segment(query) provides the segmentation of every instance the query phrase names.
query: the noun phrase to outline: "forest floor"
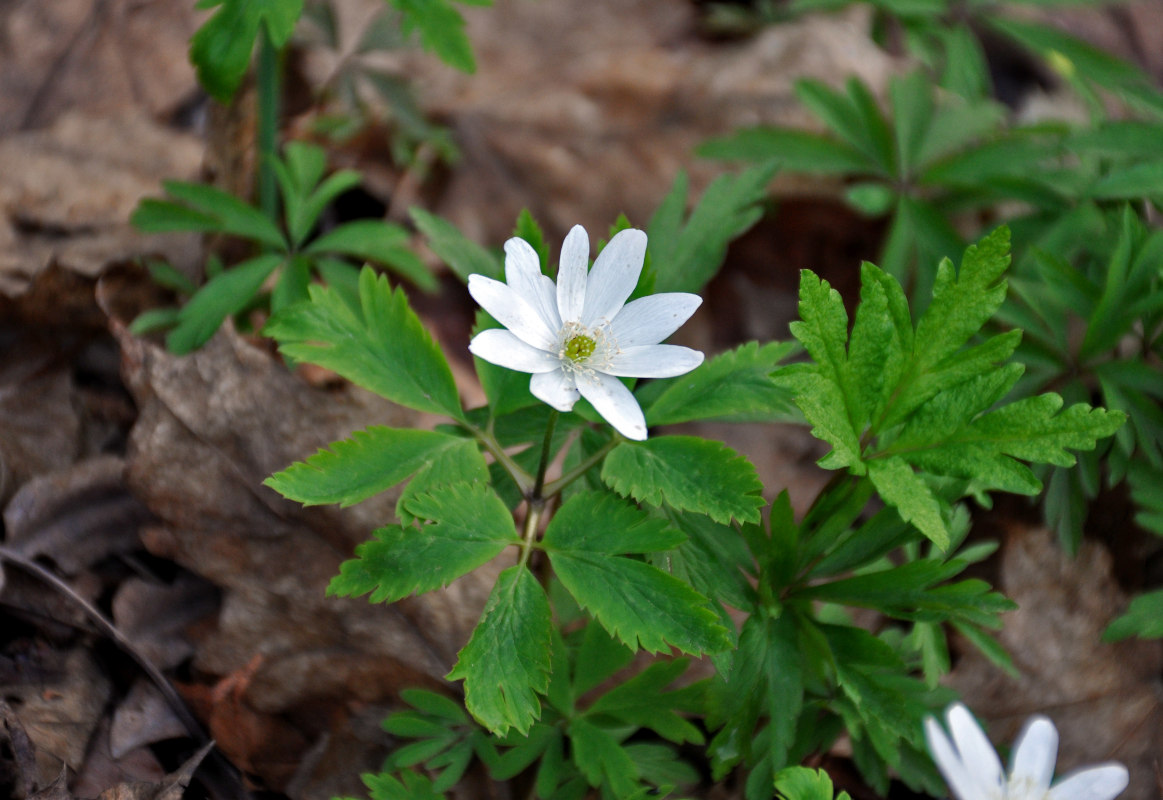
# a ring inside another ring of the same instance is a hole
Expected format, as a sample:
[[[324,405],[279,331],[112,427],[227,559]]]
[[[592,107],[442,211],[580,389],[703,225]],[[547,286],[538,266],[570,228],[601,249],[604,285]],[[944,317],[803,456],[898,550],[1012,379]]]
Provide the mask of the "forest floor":
[[[225,328],[203,350],[180,358],[126,328],[139,312],[174,300],[151,283],[141,260],[161,256],[192,277],[201,273],[206,244],[193,235],[144,236],[127,223],[140,198],[159,195],[162,179],[207,179],[227,188],[252,174],[247,93],[229,109],[209,109],[185,55],[198,21],[188,3],[133,0],[9,0],[0,9],[0,681],[0,795],[27,796],[33,779],[42,797],[178,798],[211,737],[218,743],[197,772],[198,797],[236,798],[249,791],[304,800],[363,793],[358,774],[377,767],[393,743],[378,725],[408,686],[449,687],[443,680],[478,616],[489,586],[471,576],[442,591],[390,607],[324,597],[325,585],[352,548],[392,514],[389,496],[346,509],[302,509],[260,485],[268,475],[363,426],[435,424],[314,370],[288,371],[266,342]],[[791,90],[795,79],[811,76],[835,83],[854,73],[879,89],[909,65],[871,44],[861,11],[795,20],[739,37],[711,36],[694,2],[634,0],[498,0],[493,7],[465,9],[480,70],[464,76],[413,50],[391,53],[386,63],[410,78],[426,114],[447,128],[462,156],[424,171],[394,168],[381,125],[329,150],[332,165],[365,172],[356,206],[404,223],[413,204],[445,216],[476,242],[499,247],[523,207],[539,219],[554,252],[573,223],[601,232],[621,213],[643,226],[681,168],[689,171],[694,195],[725,167],[692,156],[695,144],[758,122],[811,125]],[[958,642],[949,682],[1006,742],[1030,713],[1043,710],[1059,723],[1062,769],[1105,755],[1131,767],[1130,800],[1161,796],[1158,761],[1163,750],[1163,649],[1158,642],[1099,643],[1101,631],[1157,569],[1158,545],[1132,528],[1125,497],[1100,497],[1079,556],[1066,556],[1026,501],[1000,500],[994,510],[976,509],[974,535],[1001,545],[979,572],[1020,605],[998,634],[1022,674],[1010,679]],[[860,260],[875,258],[883,227],[846,209],[834,184],[782,174],[774,180],[772,212],[734,246],[682,341],[714,354],[748,339],[787,339],[800,267],[811,267],[851,296]],[[771,496],[785,488],[801,510],[822,486],[821,446],[799,427],[702,425],[694,431],[726,442],[752,458]],[[1163,6],[1148,0],[1114,11],[1073,9],[1058,22],[1163,78]],[[466,349],[473,306],[462,286],[444,270],[442,293],[412,297],[449,355],[465,399],[481,401]],[[290,61],[285,132],[308,137],[317,112],[311,91],[352,65],[332,49],[304,43]],[[344,42],[350,45],[376,3],[337,0]],[[1074,113],[1066,97],[1031,84],[1025,103]],[[509,789],[476,775],[461,796],[508,797]],[[854,780],[842,786],[858,798],[871,796]]]

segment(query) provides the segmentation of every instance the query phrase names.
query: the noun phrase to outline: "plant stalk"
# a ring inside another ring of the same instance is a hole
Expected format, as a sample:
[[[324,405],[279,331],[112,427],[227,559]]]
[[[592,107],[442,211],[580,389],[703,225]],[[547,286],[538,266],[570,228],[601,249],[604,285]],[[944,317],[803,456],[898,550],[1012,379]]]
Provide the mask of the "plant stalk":
[[[280,68],[281,54],[273,43],[265,20],[260,26],[256,72],[257,122],[256,143],[259,205],[263,212],[271,219],[277,222],[279,213],[278,202],[277,182],[272,162],[276,155],[280,109]]]

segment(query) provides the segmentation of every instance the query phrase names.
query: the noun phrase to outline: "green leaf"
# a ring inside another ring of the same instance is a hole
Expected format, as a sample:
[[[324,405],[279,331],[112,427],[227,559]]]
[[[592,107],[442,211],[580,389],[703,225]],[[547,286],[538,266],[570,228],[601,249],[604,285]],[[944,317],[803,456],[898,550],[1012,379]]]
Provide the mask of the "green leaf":
[[[942,550],[947,550],[951,542],[951,537],[942,512],[942,503],[928,486],[901,457],[892,457],[885,459],[877,459],[867,462],[869,477],[882,499],[888,504],[895,507],[905,521],[911,523]]]
[[[582,607],[588,609],[607,631],[631,647],[657,652],[673,645],[688,653],[716,652],[730,647],[730,639],[706,599],[682,581],[644,562],[608,553],[638,552],[676,542],[681,535],[608,495],[580,494],[566,502],[550,522],[542,543],[559,580]]]
[[[548,262],[549,250],[542,231],[536,220],[526,207],[519,213],[513,236],[524,240],[533,247],[538,256],[542,273],[554,277],[550,271]]]
[[[241,263],[221,273],[202,286],[178,314],[178,324],[167,336],[167,347],[176,354],[185,354],[200,347],[213,336],[226,318],[244,309],[253,299],[269,275],[283,264],[284,255],[273,253],[260,256]]]
[[[377,774],[367,773],[361,776],[370,793],[372,800],[445,800],[444,795],[436,791],[430,778],[408,769],[398,773],[403,778],[402,782],[391,774],[385,772]]]
[[[800,320],[791,324],[791,331],[816,362],[811,365],[795,365],[781,369],[775,376],[778,383],[792,390],[797,405],[813,428],[814,435],[832,445],[833,449],[820,463],[827,468],[852,467],[857,474],[862,474],[860,435],[865,423],[859,412],[859,390],[847,365],[846,343],[848,334],[848,317],[839,293],[809,270],[801,271],[799,312]]]
[[[1101,200],[1136,200],[1142,198],[1158,199],[1163,197],[1163,161],[1153,161],[1145,163],[1140,163],[1112,170],[1095,183],[1089,192],[1089,196]]]
[[[472,637],[459,654],[457,663],[448,676],[449,680],[463,679],[465,683],[466,707],[477,720],[496,735],[505,735],[511,728],[523,734],[527,733],[535,720],[540,717],[541,709],[537,694],[547,691],[549,682],[552,621],[548,600],[534,576],[522,564],[505,569],[499,576]]]
[[[656,396],[648,400],[644,389],[638,395],[645,408],[648,426],[664,425],[703,419],[711,419],[736,422],[787,421],[799,417],[793,409],[789,393],[769,377],[781,361],[797,350],[793,342],[772,342],[761,346],[758,342],[751,342],[706,361],[690,373],[671,381],[650,383],[648,387],[657,387]]]
[[[355,432],[350,438],[332,443],[330,447],[267,478],[263,483],[290,499],[309,505],[338,503],[345,507],[362,501],[399,483],[418,470],[428,467],[451,453],[458,459],[471,458],[466,451],[470,448],[479,453],[471,440],[432,431],[372,426],[364,430]]]
[[[318,364],[334,371],[351,381],[392,401],[422,411],[441,413],[463,420],[455,383],[448,365],[439,347],[409,306],[402,290],[392,290],[386,279],[366,266],[360,276],[360,310],[352,309],[336,290],[312,286],[310,292],[311,300],[286,309],[273,317],[264,328],[264,334],[278,340],[281,352],[294,360]]]
[[[437,256],[443,260],[462,282],[467,282],[469,274],[479,274],[498,280],[504,280],[503,262],[483,247],[464,236],[455,226],[443,219],[418,208],[412,208],[409,212],[418,230],[427,237],[429,246]]]
[[[746,231],[763,216],[762,202],[767,198],[767,186],[777,169],[774,163],[766,163],[749,168],[736,175],[721,175],[710,184],[684,225],[675,224],[674,213],[676,206],[666,202],[651,221],[647,231],[650,244],[650,257],[657,275],[655,292],[698,292],[719,270],[725,257],[728,243]],[[685,174],[676,178],[676,187],[685,186]]]
[[[128,332],[135,336],[143,336],[154,331],[170,328],[178,324],[180,311],[176,308],[160,308],[146,311],[138,315],[128,327]]]
[[[287,243],[278,227],[261,211],[230,194],[209,185],[176,181],[162,181],[164,191],[185,205],[152,199],[143,200],[130,221],[141,231],[151,233],[174,231],[196,231],[225,233],[251,239],[275,249],[285,251]]]
[[[219,9],[191,38],[189,54],[203,88],[219,102],[227,103],[240,85],[250,63],[251,53],[260,28],[264,24],[276,49],[281,49],[287,42],[302,12],[303,0],[224,0]]]
[[[573,760],[590,785],[596,787],[607,781],[616,798],[628,797],[638,786],[638,769],[618,741],[609,733],[583,717],[570,722],[569,731]]]
[[[448,65],[467,73],[474,73],[476,67],[470,43],[465,31],[465,20],[448,0],[390,0],[391,4],[403,15],[403,28],[406,34],[418,28],[423,48],[433,52]]]
[[[607,492],[584,492],[573,496],[560,507],[547,528],[543,543],[548,550],[581,551],[611,555],[639,554],[672,549],[686,540],[684,534],[668,526],[664,520],[652,518],[620,498]]]
[[[587,716],[607,715],[627,724],[650,729],[669,741],[679,744],[687,742],[702,744],[705,739],[698,728],[678,714],[678,710],[699,711],[703,685],[698,684],[667,692],[663,690],[685,673],[688,663],[685,659],[655,662],[641,672],[606,692],[593,703],[586,712]]]
[[[441,694],[423,689],[405,689],[400,692],[400,696],[405,702],[429,716],[439,718],[453,724],[463,723],[469,721],[459,703]]]
[[[847,800],[848,796],[846,792],[841,792],[838,796],[834,796],[834,789],[832,781],[825,770],[795,766],[782,769],[774,775],[774,788],[782,800],[835,800]]]
[[[1144,639],[1154,639],[1163,638],[1163,589],[1142,594],[1134,598],[1124,614],[1113,621],[1103,633],[1102,639],[1108,642],[1118,641],[1134,636]]]
[[[797,129],[760,126],[739,130],[729,135],[707,141],[697,148],[696,153],[702,157],[751,161],[775,161],[783,170],[827,175],[834,174],[842,175],[867,173],[875,170],[875,165],[863,153],[836,139]]]
[[[668,505],[679,510],[698,511],[725,525],[735,519],[745,522],[758,522],[760,515],[762,486],[754,467],[749,461],[721,443],[685,436],[662,436],[639,443],[624,442],[611,451],[602,467],[601,479],[620,494],[654,506]]]
[[[379,220],[365,219],[346,223],[335,228],[311,242],[303,251],[310,254],[338,253],[354,258],[384,264],[412,281],[420,288],[431,291],[437,287],[437,280],[408,246],[408,234],[402,227]]]
[[[466,438],[446,447],[442,447],[432,453],[426,464],[422,465],[402,492],[396,506],[396,513],[402,524],[410,524],[416,518],[412,512],[414,496],[430,492],[443,485],[463,482],[484,484],[489,482],[489,469],[476,441]]]
[[[441,487],[432,492],[410,498],[409,511],[415,518],[430,521],[417,527],[392,525],[376,530],[373,539],[356,547],[356,559],[343,562],[340,574],[331,580],[327,591],[329,595],[358,596],[371,592],[370,602],[394,602],[412,594],[421,594],[449,584],[453,580],[479,567],[519,540],[508,509],[488,485],[460,483]]]

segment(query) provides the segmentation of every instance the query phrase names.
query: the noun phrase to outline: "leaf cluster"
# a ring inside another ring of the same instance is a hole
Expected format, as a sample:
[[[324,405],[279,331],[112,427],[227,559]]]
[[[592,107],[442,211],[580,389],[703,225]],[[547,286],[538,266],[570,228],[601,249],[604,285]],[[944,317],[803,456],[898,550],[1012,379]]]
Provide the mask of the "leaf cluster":
[[[281,226],[257,208],[221,190],[208,185],[173,181],[163,183],[168,199],[144,198],[132,216],[132,224],[145,233],[187,231],[242,238],[250,243],[253,255],[227,268],[207,269],[207,281],[199,287],[174,278],[173,269],[161,277],[190,298],[182,308],[155,310],[135,320],[132,330],[136,333],[168,327],[167,344],[174,353],[187,353],[204,345],[226,319],[261,306],[276,312],[307,298],[313,278],[318,277],[334,287],[353,306],[357,304],[358,269],[352,262],[366,261],[384,265],[426,289],[435,289],[435,279],[408,245],[409,233],[398,225],[370,219],[350,221],[319,233],[322,212],[340,195],[358,185],[362,177],[353,170],[340,170],[326,177],[326,154],[320,147],[294,142],[287,144],[283,158],[272,161],[282,201],[283,217]]]
[[[456,784],[474,758],[484,764],[493,780],[507,780],[528,771],[534,795],[545,800],[569,800],[582,797],[592,789],[609,798],[664,796],[676,788],[693,785],[700,779],[696,770],[679,756],[678,746],[704,744],[704,733],[687,718],[702,711],[706,680],[673,688],[689,666],[686,659],[656,661],[638,672],[629,672],[634,653],[592,621],[566,634],[554,633],[551,646],[553,673],[542,716],[527,732],[514,731],[502,737],[489,736],[454,702],[431,692],[410,689],[403,697],[413,710],[395,712],[383,724],[392,735],[416,740],[395,750],[385,763],[382,774],[363,776],[369,786],[391,779],[391,774],[419,766],[435,777],[430,785],[435,792],[446,791]],[[644,741],[646,733],[659,741]]]

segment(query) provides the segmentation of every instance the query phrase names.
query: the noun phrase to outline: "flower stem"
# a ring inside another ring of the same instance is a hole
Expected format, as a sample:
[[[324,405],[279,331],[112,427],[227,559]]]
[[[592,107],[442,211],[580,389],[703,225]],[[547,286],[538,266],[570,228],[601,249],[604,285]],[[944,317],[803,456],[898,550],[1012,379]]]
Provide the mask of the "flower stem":
[[[549,464],[553,434],[560,414],[558,410],[552,409],[549,416],[545,435],[542,446],[537,474],[531,495],[527,498],[531,503],[542,498],[542,492],[545,485],[545,477]]]
[[[567,486],[582,476],[594,466],[602,461],[611,450],[623,441],[622,437],[616,435],[615,438],[605,444],[590,456],[555,480],[549,483],[544,487],[543,494],[547,497],[552,497],[558,494]]]
[[[490,430],[487,431],[469,423],[462,423],[506,471],[516,484],[522,496],[529,496],[534,484],[534,479],[506,453]]]

